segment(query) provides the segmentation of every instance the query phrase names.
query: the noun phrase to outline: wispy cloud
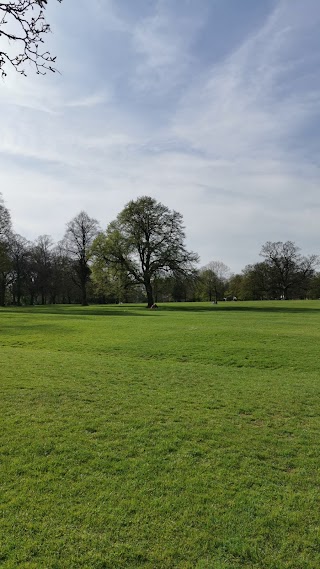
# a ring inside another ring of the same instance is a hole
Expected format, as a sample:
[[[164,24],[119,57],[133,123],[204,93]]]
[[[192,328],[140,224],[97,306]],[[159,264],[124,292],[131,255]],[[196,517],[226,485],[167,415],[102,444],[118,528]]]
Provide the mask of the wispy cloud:
[[[93,107],[106,103],[108,99],[107,94],[104,92],[99,92],[95,93],[92,93],[86,96],[81,97],[77,99],[72,100],[65,103],[65,106],[70,107]]]
[[[77,38],[59,54],[70,74],[44,79],[11,77],[0,90],[0,100],[3,110],[0,144],[1,186],[19,232],[35,238],[38,233],[51,233],[56,239],[63,234],[65,222],[83,208],[106,225],[129,199],[148,193],[184,215],[189,246],[201,254],[202,264],[219,257],[236,270],[257,258],[260,246],[266,240],[295,239],[310,252],[317,247],[317,218],[320,206],[319,186],[320,176],[317,156],[319,140],[319,53],[317,49],[320,8],[317,0],[290,0],[268,1],[271,9],[250,25],[246,21],[246,32],[240,43],[234,41],[232,26],[225,31],[225,49],[220,59],[208,57],[208,52],[196,47],[204,35],[209,36],[219,5],[208,0],[172,2],[164,0],[137,3],[134,11],[128,0],[118,3],[93,0],[90,9],[83,0],[78,12],[75,0],[71,0],[62,17],[67,30],[76,10],[80,30],[96,30],[92,44],[83,37]],[[250,1],[244,0],[242,7],[251,18]]]
[[[206,22],[206,7],[203,3],[202,10],[194,9],[194,6],[185,0],[181,0],[179,7],[168,0],[157,0],[153,14],[141,20],[133,31],[133,46],[139,57],[137,65],[134,71],[134,79],[133,84],[136,89],[143,90],[152,90],[155,96],[177,89],[186,79],[188,72],[196,63],[195,57],[192,51],[192,42]]]
[[[279,158],[288,148],[293,138],[308,119],[319,112],[319,85],[307,85],[300,91],[290,87],[296,80],[296,72],[301,64],[301,56],[295,51],[295,42],[301,40],[299,30],[290,25],[291,11],[287,2],[282,2],[272,14],[262,29],[252,36],[224,61],[205,73],[202,78],[185,96],[175,121],[175,133],[193,146],[201,148],[206,152],[215,155],[223,154],[231,159],[242,155],[246,157],[259,155]],[[317,74],[316,68],[313,68],[313,76]]]

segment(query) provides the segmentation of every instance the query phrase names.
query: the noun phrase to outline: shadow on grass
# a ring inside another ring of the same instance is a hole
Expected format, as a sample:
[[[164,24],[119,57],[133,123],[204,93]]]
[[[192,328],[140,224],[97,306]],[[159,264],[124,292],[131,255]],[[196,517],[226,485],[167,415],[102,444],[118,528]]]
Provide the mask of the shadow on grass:
[[[177,312],[177,311],[200,312],[211,312],[215,311],[224,312],[246,312],[289,313],[298,313],[315,312],[319,313],[320,309],[320,302],[318,307],[310,307],[310,305],[306,305],[305,307],[297,307],[290,305],[286,305],[284,301],[280,306],[266,306],[265,303],[260,305],[252,306],[237,304],[222,303],[217,305],[212,305],[203,307],[195,305],[195,306],[176,305],[171,307],[167,305],[163,307],[163,310]]]
[[[214,305],[207,303],[176,303],[159,305],[159,310],[150,310],[146,306],[141,304],[107,305],[96,305],[84,307],[77,305],[57,305],[35,306],[11,307],[0,307],[0,314],[8,314],[58,315],[72,317],[101,316],[105,317],[110,316],[134,317],[139,316],[153,316],[162,314],[166,312],[179,312],[200,313],[227,312],[250,313],[254,312],[275,313],[319,313],[320,309],[320,302],[315,301],[278,301],[276,305],[271,301],[269,306],[267,301],[256,301],[256,304],[242,303],[221,303]],[[293,303],[298,302],[299,306]]]
[[[12,315],[16,314],[37,315],[52,315],[74,317],[100,316],[104,317],[113,316],[149,316],[155,313],[153,311],[149,310],[144,306],[123,305],[118,307],[111,307],[111,305],[106,305],[97,307],[93,306],[85,307],[74,305],[48,305],[44,306],[34,306],[12,307],[0,307],[0,314],[8,314]]]

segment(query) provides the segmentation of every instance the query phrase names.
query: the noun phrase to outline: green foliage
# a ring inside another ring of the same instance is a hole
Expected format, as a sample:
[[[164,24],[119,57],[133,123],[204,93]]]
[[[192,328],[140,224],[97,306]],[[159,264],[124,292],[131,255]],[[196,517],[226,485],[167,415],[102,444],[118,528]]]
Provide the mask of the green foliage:
[[[308,294],[309,298],[314,299],[320,299],[320,273],[318,273],[314,275],[313,279],[311,279],[309,287]]]
[[[109,224],[105,236],[99,236],[94,242],[92,251],[98,264],[105,263],[106,267],[119,269],[127,275],[127,282],[144,286],[147,297],[149,307],[154,303],[154,282],[156,278],[166,274],[184,276],[190,274],[193,269],[193,265],[198,259],[197,255],[186,250],[184,243],[185,237],[181,214],[175,211],[170,211],[167,207],[148,196],[144,196],[128,203],[113,222]]]
[[[65,568],[228,569],[316,569],[320,566],[318,469],[319,461],[319,381],[320,365],[318,355],[320,302],[283,302],[162,305],[157,312],[135,305],[108,307],[43,306],[0,310],[1,376],[0,481],[2,492],[0,526],[1,543],[0,564],[3,569]]]
[[[236,274],[234,275],[233,275],[228,279],[227,288],[225,292],[226,297],[231,299],[235,297],[241,300],[245,300],[243,293],[244,278],[244,274]]]

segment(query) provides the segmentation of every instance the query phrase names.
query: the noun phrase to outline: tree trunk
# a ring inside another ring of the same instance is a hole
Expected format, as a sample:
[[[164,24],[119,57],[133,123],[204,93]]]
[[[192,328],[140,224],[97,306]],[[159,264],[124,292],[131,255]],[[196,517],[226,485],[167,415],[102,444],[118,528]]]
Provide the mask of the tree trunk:
[[[80,282],[81,296],[81,302],[82,306],[88,306],[87,295],[87,285],[89,278],[90,271],[84,259],[81,259],[79,263],[79,269],[78,273]]]
[[[0,285],[0,306],[5,306],[5,300],[6,284],[4,279],[2,280],[1,278]]]
[[[17,306],[21,306],[21,281],[19,273],[17,277],[16,290],[16,302]]]
[[[81,285],[81,290],[82,302],[82,306],[88,306],[87,295],[87,291],[86,282],[82,282]]]
[[[152,308],[151,307],[154,303],[154,298],[152,285],[149,279],[147,279],[144,284],[145,286],[147,296],[148,308]]]

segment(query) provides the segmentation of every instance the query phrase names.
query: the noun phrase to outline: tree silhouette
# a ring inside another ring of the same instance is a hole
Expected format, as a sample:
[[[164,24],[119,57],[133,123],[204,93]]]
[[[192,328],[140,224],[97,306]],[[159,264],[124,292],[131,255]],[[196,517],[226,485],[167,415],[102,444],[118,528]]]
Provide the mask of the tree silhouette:
[[[81,290],[82,305],[84,306],[88,305],[87,298],[87,286],[90,279],[91,270],[89,266],[90,249],[93,241],[99,231],[99,225],[97,220],[92,218],[85,212],[82,211],[68,223],[64,239],[64,243],[65,249],[70,257],[74,262],[74,280]]]
[[[53,65],[56,59],[47,51],[41,49],[44,42],[43,36],[50,31],[50,25],[46,22],[44,11],[46,10],[47,0],[17,0],[9,2],[0,2],[0,73],[3,78],[7,76],[7,67],[12,67],[19,73],[26,76],[25,66],[29,62],[34,66],[37,74],[45,74],[47,70],[54,72],[56,71]],[[56,0],[61,3],[63,0]]]

